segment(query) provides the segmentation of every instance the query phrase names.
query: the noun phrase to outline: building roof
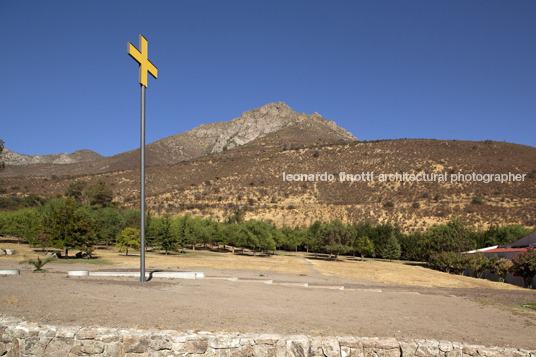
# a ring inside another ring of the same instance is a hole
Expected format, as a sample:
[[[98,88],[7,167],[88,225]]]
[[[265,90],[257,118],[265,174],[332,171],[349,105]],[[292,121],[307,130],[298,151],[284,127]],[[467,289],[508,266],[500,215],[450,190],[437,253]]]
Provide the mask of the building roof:
[[[519,248],[528,247],[532,245],[536,245],[536,230],[531,233],[517,241],[511,244],[508,244],[507,247],[515,248]]]
[[[526,247],[524,248],[500,248],[490,249],[483,252],[484,253],[496,253],[515,252],[523,252],[528,250],[528,248]]]

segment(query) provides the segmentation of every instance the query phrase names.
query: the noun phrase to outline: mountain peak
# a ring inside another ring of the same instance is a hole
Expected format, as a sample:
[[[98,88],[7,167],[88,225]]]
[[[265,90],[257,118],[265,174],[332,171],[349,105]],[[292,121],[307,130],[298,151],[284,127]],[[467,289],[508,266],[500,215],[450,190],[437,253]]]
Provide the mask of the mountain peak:
[[[260,108],[265,108],[269,110],[272,109],[274,109],[282,111],[292,111],[292,110],[285,102],[281,101],[279,102],[277,102],[269,103]]]
[[[251,110],[243,112],[241,117],[245,117],[245,116],[258,118],[259,117],[268,116],[272,117],[276,116],[281,117],[287,117],[295,113],[285,102],[277,102],[275,103],[269,103],[261,107]]]
[[[324,119],[321,115],[316,112],[312,115],[296,112],[284,102],[275,102],[247,111],[243,112],[241,116],[228,122],[219,123],[217,128],[210,125],[203,125],[202,133],[197,130],[203,137],[211,136],[216,137],[215,143],[210,150],[210,153],[220,152],[235,147],[243,145],[254,140],[276,132],[284,128],[294,125],[298,125],[304,127],[316,127],[333,132],[333,136],[341,140],[353,141],[357,140],[353,135],[342,128],[338,127],[334,122]],[[196,131],[197,127],[191,131]]]

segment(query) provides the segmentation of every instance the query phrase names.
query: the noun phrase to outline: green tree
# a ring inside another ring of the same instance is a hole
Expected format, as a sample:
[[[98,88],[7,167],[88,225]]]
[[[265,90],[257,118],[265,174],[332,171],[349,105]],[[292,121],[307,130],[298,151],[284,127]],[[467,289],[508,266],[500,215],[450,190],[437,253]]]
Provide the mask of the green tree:
[[[476,243],[476,248],[482,248],[497,245],[502,245],[512,243],[529,234],[530,230],[527,229],[522,225],[515,224],[503,226],[492,224],[487,230],[480,232],[474,232],[472,235]]]
[[[222,234],[225,238],[225,243],[223,243],[231,246],[232,253],[234,254],[235,250],[235,246],[237,246],[237,233],[239,229],[239,225],[237,224],[224,224],[222,228]],[[225,246],[224,244],[224,248],[225,250]]]
[[[228,243],[228,237],[225,236],[225,233],[223,228],[224,224],[222,224],[216,221],[210,220],[209,223],[212,227],[212,240],[213,244],[217,244],[216,245],[219,250],[219,245],[222,244],[225,250],[225,247]]]
[[[364,258],[364,255],[373,255],[374,253],[374,245],[372,241],[366,236],[358,236],[354,241],[354,248],[356,252],[360,254],[361,258],[362,262]]]
[[[52,207],[49,213],[44,220],[44,225],[45,233],[50,234],[51,240],[54,247],[65,249],[65,256],[68,256],[68,251],[73,248],[82,250],[86,250],[94,245],[95,233],[95,221],[88,216],[84,210],[77,208],[74,198],[70,197],[65,199],[62,204]]]
[[[330,223],[324,224],[320,227],[319,233],[320,239],[320,243],[323,249],[331,255],[335,255],[335,259],[337,259],[339,254],[347,252],[351,243],[352,239],[352,233],[348,226],[344,226],[340,220],[336,219]]]
[[[171,229],[174,236],[176,237],[177,245],[182,248],[187,244],[189,244],[189,231],[188,222],[191,216],[185,215],[171,221]]]
[[[366,223],[355,226],[356,231],[356,235],[363,235],[368,236],[373,243],[375,248],[376,255],[382,255],[385,249],[388,239],[393,233],[397,239],[400,239],[402,235],[398,226],[395,226],[388,223],[378,225],[374,227],[368,221]]]
[[[315,254],[321,250],[320,233],[320,229],[323,224],[319,221],[315,221],[312,225],[307,228],[305,234],[305,239],[304,244],[307,252],[311,251],[315,252]]]
[[[272,227],[271,234],[275,244],[276,250],[281,248],[286,247],[287,241],[287,237],[284,231],[283,227],[282,229],[278,229],[275,225],[272,225]]]
[[[464,252],[475,248],[475,242],[471,237],[470,232],[462,221],[458,218],[454,218],[446,225],[433,225],[427,232],[423,250],[427,255],[425,258],[434,253],[447,252]]]
[[[189,217],[185,222],[185,231],[184,229],[185,241],[191,245],[193,250],[195,250],[196,245],[200,243],[206,244],[210,239],[210,228],[206,224],[203,219],[196,217],[193,218]]]
[[[113,191],[106,183],[103,179],[99,179],[94,185],[89,186],[87,190],[86,189],[86,194],[89,200],[89,204],[92,206],[103,207],[109,207],[112,205],[112,201],[114,197]]]
[[[135,228],[139,230],[141,225],[141,220],[140,211],[131,209],[124,212],[124,216],[126,227],[128,227]]]
[[[235,242],[236,245],[242,248],[248,248],[254,251],[258,245],[258,240],[256,236],[248,227],[253,224],[253,220],[249,220],[240,225],[236,233],[236,237]]]
[[[146,250],[149,246],[153,247],[159,245],[158,238],[158,233],[161,228],[162,223],[162,219],[152,216],[150,209],[146,214],[145,223],[145,232]],[[140,224],[141,227],[141,221]]]
[[[177,242],[178,244],[177,236],[173,232],[171,228],[171,219],[167,215],[162,218],[160,229],[159,228],[157,232],[157,240],[160,244],[160,245],[165,251],[166,256],[169,250],[177,249]]]
[[[85,188],[87,184],[88,183],[82,180],[77,180],[75,181],[70,183],[68,187],[64,192],[64,196],[68,197],[72,197],[77,201],[75,202],[81,203],[83,200],[83,191]]]
[[[297,252],[299,247],[304,244],[305,238],[305,233],[298,227],[292,228],[284,226],[281,231],[284,237],[284,245],[287,250],[292,250]]]
[[[401,258],[407,260],[415,260],[419,261],[423,260],[425,255],[423,251],[423,248],[425,244],[425,235],[422,233],[417,231],[410,234],[402,234],[398,237],[401,248]]]
[[[276,248],[275,240],[273,239],[272,228],[268,223],[260,221],[256,221],[256,223],[254,226],[253,233],[257,235],[258,239],[258,249],[263,252],[274,251]]]
[[[121,232],[117,238],[116,244],[120,252],[125,251],[128,257],[128,250],[131,249],[136,250],[140,250],[140,230],[135,228],[125,227]]]
[[[400,258],[401,252],[401,250],[399,242],[394,233],[391,233],[388,239],[382,255],[384,257],[383,258],[391,260]]]
[[[119,212],[114,209],[110,207],[105,208],[92,210],[91,213],[92,218],[96,221],[96,227],[95,231],[98,241],[103,242],[107,245],[113,243],[120,232],[125,228],[126,224],[125,219]]]
[[[252,250],[254,255],[257,250],[266,251],[275,250],[276,246],[275,242],[272,236],[272,228],[268,223],[254,220],[248,220],[239,226],[239,228],[236,234],[236,242],[238,246]]]
[[[42,232],[43,217],[37,208],[25,208],[17,211],[5,212],[0,212],[0,234],[17,237],[19,242],[25,241],[31,244],[35,244],[34,241],[38,233]]]
[[[48,249],[51,245],[51,241],[50,234],[42,232],[41,232],[37,234],[35,238],[35,245],[39,246],[40,247],[47,252],[48,252]]]

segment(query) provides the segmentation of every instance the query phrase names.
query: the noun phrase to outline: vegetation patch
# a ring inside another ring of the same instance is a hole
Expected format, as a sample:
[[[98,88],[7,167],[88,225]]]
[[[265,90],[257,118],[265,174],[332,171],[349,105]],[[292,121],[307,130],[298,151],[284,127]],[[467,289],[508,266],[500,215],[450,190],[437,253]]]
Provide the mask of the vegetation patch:
[[[522,306],[522,307],[534,310],[536,310],[536,302],[530,302],[528,303],[524,303]]]

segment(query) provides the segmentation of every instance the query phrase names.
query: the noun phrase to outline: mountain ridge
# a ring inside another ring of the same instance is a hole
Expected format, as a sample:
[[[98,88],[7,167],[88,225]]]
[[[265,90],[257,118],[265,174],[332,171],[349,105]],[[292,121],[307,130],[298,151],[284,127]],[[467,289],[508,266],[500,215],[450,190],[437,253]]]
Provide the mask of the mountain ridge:
[[[44,155],[40,154],[34,155],[30,155],[20,154],[6,148],[5,147],[2,153],[2,158],[7,165],[22,165],[45,164],[67,164],[91,161],[94,161],[105,157],[92,150],[86,149],[77,150],[71,153],[61,153]]]
[[[301,141],[330,143],[358,141],[358,139],[349,132],[326,119],[316,112],[312,115],[294,112],[285,102],[278,102],[268,104],[248,111],[244,111],[240,117],[227,121],[202,124],[188,131],[169,136],[146,145],[146,165],[151,166],[168,165],[232,149],[246,144],[290,127],[301,130]],[[42,160],[39,155],[29,157],[25,160],[19,159],[17,164],[10,160],[6,160],[6,169],[3,175],[40,175],[44,175],[51,169],[50,164],[58,164],[67,165],[63,168],[54,167],[55,174],[75,174],[98,173],[131,169],[139,166],[139,148],[107,157],[100,156],[92,159],[82,159],[77,161],[73,155],[62,160]],[[18,168],[9,169],[10,165],[18,165]],[[38,166],[43,164],[49,165],[48,168]],[[20,155],[10,151],[11,155]],[[293,141],[290,137],[286,141]],[[53,154],[62,156],[66,154]]]

